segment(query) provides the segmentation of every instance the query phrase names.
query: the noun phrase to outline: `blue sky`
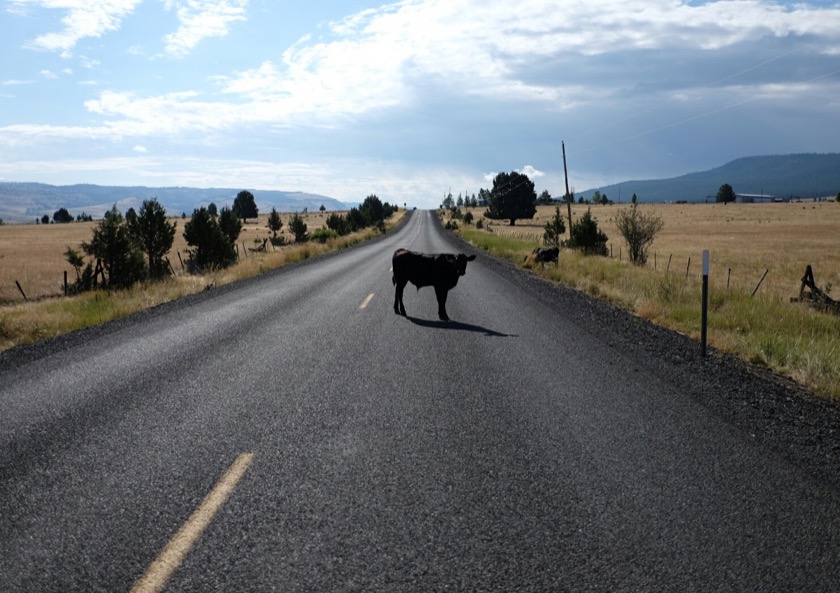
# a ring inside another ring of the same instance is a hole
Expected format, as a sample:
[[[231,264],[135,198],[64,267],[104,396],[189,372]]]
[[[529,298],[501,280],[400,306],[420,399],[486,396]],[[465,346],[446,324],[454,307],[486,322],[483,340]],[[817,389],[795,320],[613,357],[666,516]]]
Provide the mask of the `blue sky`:
[[[706,2],[671,0],[603,0],[571,1],[413,0],[388,4],[361,1],[171,0],[0,0],[0,180],[69,184],[219,187],[304,191],[355,202],[372,193],[392,203],[434,208],[449,190],[455,195],[491,186],[495,172],[516,170],[530,175],[538,191],[564,193],[561,141],[565,141],[571,185],[580,191],[627,179],[661,178],[708,169],[742,156],[799,152],[840,152],[840,3],[821,1],[786,3],[757,0]]]

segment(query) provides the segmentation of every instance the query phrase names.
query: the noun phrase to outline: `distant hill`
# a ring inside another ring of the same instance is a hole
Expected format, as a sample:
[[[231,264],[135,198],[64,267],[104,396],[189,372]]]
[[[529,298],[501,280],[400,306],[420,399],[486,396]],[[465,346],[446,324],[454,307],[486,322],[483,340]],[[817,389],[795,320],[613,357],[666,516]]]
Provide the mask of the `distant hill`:
[[[785,198],[811,198],[834,197],[840,190],[840,154],[796,154],[772,156],[758,156],[741,158],[711,170],[679,176],[671,179],[636,181],[628,181],[576,193],[576,197],[590,199],[596,189],[614,201],[629,202],[634,192],[641,202],[704,201],[709,195],[713,200],[720,186],[728,182],[738,194],[764,195]]]
[[[100,219],[115,203],[123,214],[130,207],[138,209],[145,199],[157,198],[170,215],[191,214],[196,207],[206,206],[213,202],[220,208],[232,205],[234,198],[241,189],[215,188],[204,189],[177,187],[163,188],[81,185],[59,186],[35,183],[22,183],[0,182],[0,217],[7,222],[32,222],[46,214],[51,217],[56,210],[63,207],[75,216],[83,212]],[[312,212],[324,205],[328,211],[347,210],[352,206],[330,197],[308,193],[250,189],[261,213],[269,212],[275,206],[279,212],[301,212],[305,207]]]

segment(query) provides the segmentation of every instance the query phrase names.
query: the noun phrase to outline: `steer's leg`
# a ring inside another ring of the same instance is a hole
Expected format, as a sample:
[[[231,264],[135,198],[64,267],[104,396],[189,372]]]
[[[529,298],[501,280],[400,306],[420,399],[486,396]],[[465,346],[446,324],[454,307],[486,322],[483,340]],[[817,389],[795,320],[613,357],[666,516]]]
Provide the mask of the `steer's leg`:
[[[403,292],[407,281],[396,280],[395,283],[395,294],[394,309],[395,313],[401,315],[406,316],[406,313],[403,302]]]
[[[446,301],[448,292],[448,289],[435,286],[435,291],[439,307],[439,311],[438,312],[440,320],[445,321],[449,321],[445,308]]]

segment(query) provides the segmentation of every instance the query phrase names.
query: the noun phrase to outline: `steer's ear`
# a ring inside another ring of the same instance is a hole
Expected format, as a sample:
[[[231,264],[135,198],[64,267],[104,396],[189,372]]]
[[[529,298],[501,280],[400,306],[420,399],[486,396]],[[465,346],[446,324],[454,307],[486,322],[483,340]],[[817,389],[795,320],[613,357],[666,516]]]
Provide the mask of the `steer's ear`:
[[[467,261],[472,261],[476,259],[476,255],[471,255],[466,257]]]

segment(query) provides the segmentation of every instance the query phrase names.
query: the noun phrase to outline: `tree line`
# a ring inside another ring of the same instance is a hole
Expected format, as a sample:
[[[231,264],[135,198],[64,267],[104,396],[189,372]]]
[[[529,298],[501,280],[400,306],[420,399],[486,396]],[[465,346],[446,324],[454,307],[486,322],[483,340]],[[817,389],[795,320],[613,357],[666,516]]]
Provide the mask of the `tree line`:
[[[131,207],[123,217],[115,204],[93,230],[91,241],[82,243],[81,251],[68,247],[64,255],[75,271],[76,279],[67,291],[76,293],[97,288],[128,288],[141,281],[161,279],[175,273],[167,257],[173,245],[177,224],[169,221],[165,208],[155,198],[144,201],[138,212]],[[225,207],[220,210],[213,204],[196,208],[184,225],[183,236],[188,245],[185,267],[190,273],[199,274],[228,267],[238,260],[236,245],[245,220],[258,217],[258,210],[252,192],[242,191],[237,195],[232,208]],[[359,208],[353,208],[345,217],[334,212],[327,220],[328,229],[319,229],[310,236],[304,218],[298,213],[292,214],[288,228],[299,243],[313,239],[322,240],[372,225],[384,231],[384,221],[398,209],[383,202],[371,194]],[[278,235],[284,224],[276,208],[272,208],[267,220],[273,244],[282,244],[283,240]]]
[[[478,191],[486,207],[484,218],[509,221],[509,225],[514,226],[517,220],[534,218],[538,204],[556,203],[546,189],[537,197],[534,184],[526,175],[515,171],[509,173],[501,172],[494,177],[492,189]],[[557,205],[553,216],[544,226],[543,243],[548,246],[565,247],[578,250],[587,255],[608,255],[608,237],[600,228],[590,209],[576,220],[571,220],[570,210],[568,224],[569,234],[568,239],[562,239],[567,230],[567,222]],[[619,210],[616,215],[616,226],[629,248],[630,258],[633,263],[643,265],[647,260],[648,249],[664,224],[661,218],[654,213],[644,212],[638,208],[638,199],[634,193],[631,208]],[[457,203],[451,200],[444,200],[443,206],[448,205],[454,219],[460,219],[469,225],[473,220],[472,212],[462,216]],[[574,203],[574,192],[569,192],[561,202]],[[598,194],[599,203],[610,203],[606,197]]]

